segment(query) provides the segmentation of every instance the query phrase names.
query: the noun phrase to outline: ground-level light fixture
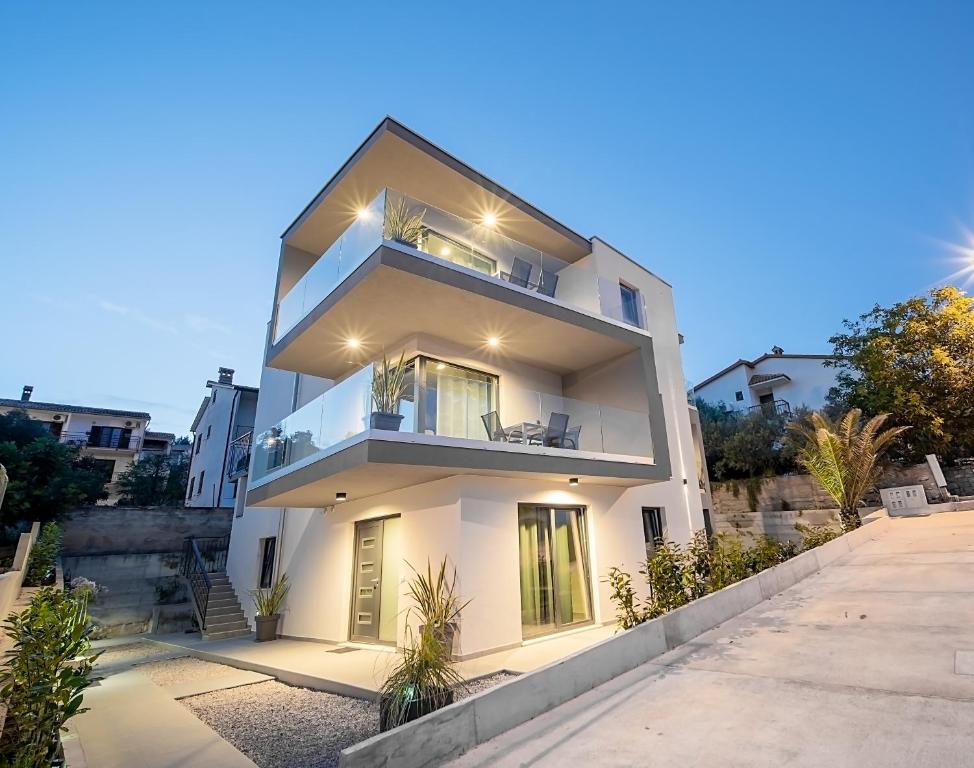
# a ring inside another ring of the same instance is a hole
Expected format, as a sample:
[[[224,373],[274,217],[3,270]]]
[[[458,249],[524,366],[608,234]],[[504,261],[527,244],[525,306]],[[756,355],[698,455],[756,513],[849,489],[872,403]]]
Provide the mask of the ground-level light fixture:
[[[576,477],[571,477],[573,478],[569,478],[569,484],[571,487],[575,487],[579,485],[579,479]]]
[[[335,499],[336,503],[340,503],[346,501],[348,497],[347,492],[336,492]]]

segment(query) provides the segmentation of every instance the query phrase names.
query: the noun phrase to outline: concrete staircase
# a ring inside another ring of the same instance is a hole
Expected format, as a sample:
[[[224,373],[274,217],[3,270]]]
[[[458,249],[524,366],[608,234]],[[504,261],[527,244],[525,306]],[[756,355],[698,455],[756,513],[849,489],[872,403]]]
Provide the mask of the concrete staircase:
[[[202,632],[203,639],[214,640],[250,634],[250,630],[238,598],[230,581],[225,573],[210,573],[209,577],[212,583],[205,612],[205,627]]]

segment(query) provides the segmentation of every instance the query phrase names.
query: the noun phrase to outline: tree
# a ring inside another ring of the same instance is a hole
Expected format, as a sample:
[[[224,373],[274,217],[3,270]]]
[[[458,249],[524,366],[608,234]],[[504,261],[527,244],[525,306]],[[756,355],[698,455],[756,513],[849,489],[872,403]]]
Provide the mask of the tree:
[[[79,457],[77,448],[58,442],[43,424],[31,419],[22,410],[0,415],[0,463],[6,467],[9,480],[3,506],[0,510],[0,524],[13,526],[22,521],[38,520],[43,522],[54,519],[72,507],[92,503],[106,497],[104,476],[84,457]]]
[[[881,458],[893,442],[907,427],[901,426],[880,431],[887,418],[886,414],[875,415],[861,426],[861,411],[853,408],[836,423],[819,413],[814,413],[806,420],[790,424],[789,429],[795,434],[801,445],[798,455],[798,463],[816,479],[840,507],[840,521],[844,531],[853,530],[861,525],[858,508],[866,493],[874,487],[882,471]]]
[[[781,415],[760,410],[748,413],[730,410],[698,399],[696,403],[700,417],[705,456],[711,478],[716,481],[762,477],[793,470],[795,466],[794,457],[794,448],[786,436],[786,418]]]
[[[181,505],[185,496],[189,470],[189,462],[180,456],[176,457],[163,454],[150,455],[131,465],[119,476],[118,483],[122,503],[140,506]]]
[[[948,461],[974,454],[974,300],[953,286],[933,290],[925,297],[915,297],[886,309],[878,305],[855,321],[844,320],[845,331],[830,338],[837,359],[830,364],[839,369],[836,385],[829,396],[831,409],[841,411],[856,407],[869,416],[888,412],[890,425],[913,427],[896,441],[892,452],[894,456],[913,461],[921,460],[925,454],[936,453]]]

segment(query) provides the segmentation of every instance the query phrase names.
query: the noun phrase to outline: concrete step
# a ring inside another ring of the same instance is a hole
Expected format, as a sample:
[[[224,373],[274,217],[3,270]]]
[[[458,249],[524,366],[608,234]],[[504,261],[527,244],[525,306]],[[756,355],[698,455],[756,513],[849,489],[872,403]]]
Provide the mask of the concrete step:
[[[206,632],[226,631],[248,627],[246,620],[242,614],[238,616],[224,617],[218,617],[214,620],[207,616],[206,627]]]
[[[213,584],[211,588],[211,593],[220,593],[233,594],[235,591],[230,584]]]
[[[250,629],[244,629],[216,632],[204,631],[201,637],[205,640],[216,640],[249,635],[251,634]]]
[[[223,616],[228,615],[235,615],[244,613],[238,603],[237,605],[217,606],[209,606],[206,612],[207,617]]]
[[[211,598],[207,603],[207,610],[222,607],[233,607],[241,610],[241,605],[235,597],[231,597],[229,598],[219,598],[215,599]]]

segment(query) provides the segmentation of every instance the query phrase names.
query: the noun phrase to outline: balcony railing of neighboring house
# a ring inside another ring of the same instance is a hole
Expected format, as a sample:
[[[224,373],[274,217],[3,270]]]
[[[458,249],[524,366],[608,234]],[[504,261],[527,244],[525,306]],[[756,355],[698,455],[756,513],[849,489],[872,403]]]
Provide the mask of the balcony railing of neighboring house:
[[[121,431],[115,430],[104,430],[100,432],[61,432],[59,441],[82,448],[127,451],[140,451],[141,438],[137,435],[132,434],[126,430]]]
[[[758,404],[748,408],[748,413],[761,412],[769,416],[787,416],[791,415],[791,408],[788,401],[781,399]]]
[[[359,212],[355,220],[279,302],[274,340],[278,341],[324,299],[358,266],[384,242],[398,248],[406,247],[525,291],[533,292],[576,308],[641,327],[645,326],[645,300],[635,291],[623,299],[618,282],[599,277],[590,264],[570,263],[499,234],[494,226],[470,221],[390,189],[381,192],[369,206]],[[402,225],[405,220],[411,223],[411,229]]]
[[[632,458],[645,463],[652,463],[653,449],[649,414],[508,386],[502,380],[495,396],[470,396],[463,390],[454,393],[426,391],[426,401],[417,403],[414,396],[400,401],[399,412],[403,417],[399,431],[419,435],[476,441],[487,449],[500,442],[523,445],[526,450],[560,450],[587,454],[586,458],[599,458],[601,454]],[[253,482],[272,472],[334,448],[370,429],[372,364],[342,381],[271,428],[257,435],[254,441]],[[445,401],[441,413],[440,400]]]
[[[227,476],[229,480],[233,480],[247,474],[249,470],[251,451],[252,437],[253,433],[250,431],[238,437],[230,443],[227,466]]]

